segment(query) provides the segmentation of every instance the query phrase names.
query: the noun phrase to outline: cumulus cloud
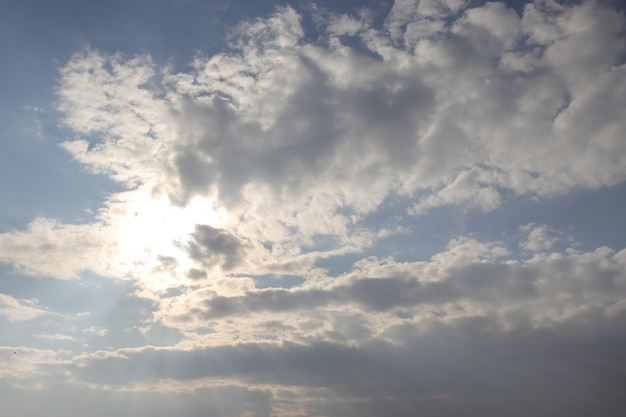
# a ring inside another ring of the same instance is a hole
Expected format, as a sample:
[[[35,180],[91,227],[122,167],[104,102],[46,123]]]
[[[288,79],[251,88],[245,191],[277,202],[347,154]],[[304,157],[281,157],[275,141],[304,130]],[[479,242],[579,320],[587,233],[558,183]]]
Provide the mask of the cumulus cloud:
[[[242,404],[229,403],[215,415],[413,415],[417,412],[433,415],[615,415],[623,406],[626,279],[626,252],[603,247],[581,251],[574,240],[544,224],[519,225],[519,239],[485,241],[472,236],[448,236],[448,246],[423,259],[408,246],[396,257],[377,254],[375,243],[398,231],[407,231],[438,208],[453,205],[487,212],[524,198],[540,201],[582,189],[598,189],[626,181],[626,44],[624,15],[604,3],[589,1],[567,4],[541,0],[526,4],[521,14],[497,1],[477,6],[461,0],[397,0],[381,24],[366,10],[352,17],[313,7],[308,18],[291,7],[279,7],[270,16],[242,23],[232,30],[223,51],[210,55],[199,53],[184,70],[155,64],[149,56],[127,56],[88,49],[74,55],[59,71],[58,108],[71,135],[60,144],[73,158],[95,173],[105,174],[126,188],[109,196],[90,223],[74,224],[36,218],[25,229],[0,233],[0,260],[24,274],[69,279],[89,270],[108,278],[133,280],[135,295],[149,299],[138,329],[166,328],[180,335],[177,346],[143,346],[82,353],[66,363],[47,350],[33,370],[52,365],[77,389],[149,392],[187,390],[188,395],[231,395]],[[31,303],[3,294],[0,309],[11,320],[28,320],[42,313]],[[118,336],[99,324],[82,330],[97,336]],[[387,217],[386,203],[398,214],[379,228],[374,219]],[[64,338],[53,331],[36,337]]]
[[[532,223],[520,227],[519,230],[527,235],[519,244],[520,248],[526,251],[535,252],[542,252],[552,250],[554,246],[560,243],[575,243],[572,238],[556,230],[552,229],[546,225],[537,225]]]
[[[61,144],[76,160],[132,188],[122,198],[133,201],[131,194],[146,196],[146,205],[164,198],[183,208],[200,198],[225,215],[220,221],[196,221],[213,228],[225,226],[255,246],[281,242],[292,250],[316,235],[338,235],[340,244],[357,241],[355,251],[363,247],[363,231],[369,232],[362,222],[363,215],[374,212],[388,196],[403,196],[413,200],[407,211],[420,216],[436,207],[453,204],[491,211],[502,205],[503,191],[544,198],[579,188],[597,188],[623,182],[626,164],[623,140],[626,74],[623,57],[626,46],[622,32],[625,16],[595,1],[569,5],[546,2],[528,3],[521,16],[501,2],[472,7],[461,1],[396,1],[381,29],[362,16],[331,16],[317,41],[306,39],[299,14],[291,7],[280,8],[268,18],[240,24],[231,33],[228,50],[210,56],[198,55],[187,72],[156,66],[148,56],[127,57],[88,50],[75,55],[61,70],[57,92],[64,123],[79,135]],[[45,218],[33,223],[28,231],[2,234],[3,246],[35,249],[32,242],[53,230],[63,243],[83,227],[87,236],[100,226],[105,234],[118,214],[113,206],[105,206],[100,216],[107,220],[93,225],[53,225]],[[88,254],[70,264],[37,258],[37,265],[10,251],[1,258],[26,272],[68,277],[85,268],[102,270]],[[169,240],[187,240],[195,225],[190,221],[184,232]],[[225,269],[233,267],[235,260],[222,254]],[[95,238],[87,237],[81,245],[94,245]]]
[[[19,272],[31,275],[40,275],[66,279],[75,277],[77,272],[88,269],[100,272],[105,272],[103,267],[112,253],[100,244],[103,232],[99,224],[66,225],[50,219],[38,218],[31,222],[26,230],[20,231],[7,232],[0,235],[0,245],[3,249],[0,255],[0,260],[13,264]]]
[[[326,209],[347,206],[359,211],[374,208],[388,193],[432,190],[433,196],[419,203],[424,207],[470,202],[488,211],[499,205],[497,187],[541,195],[565,192],[575,187],[596,187],[621,182],[624,160],[610,157],[613,151],[623,155],[617,135],[622,128],[620,110],[623,106],[619,92],[606,88],[623,86],[624,71],[620,61],[624,46],[620,33],[624,17],[600,6],[540,7],[529,4],[521,17],[500,2],[461,11],[464,2],[397,2],[387,21],[391,35],[404,26],[395,20],[414,18],[402,8],[417,7],[413,15],[435,19],[454,18],[446,26],[447,37],[423,36],[403,48],[390,47],[385,33],[369,29],[361,39],[378,58],[359,52],[328,34],[328,46],[305,42],[299,16],[292,8],[281,9],[269,19],[241,25],[234,31],[229,52],[196,59],[192,73],[164,73],[161,86],[167,93],[161,100],[157,90],[144,87],[154,76],[154,66],[145,59],[107,58],[93,52],[75,57],[65,70],[66,77],[88,82],[86,71],[93,67],[108,82],[118,83],[123,92],[103,102],[119,110],[95,117],[89,106],[83,107],[68,83],[62,83],[63,107],[82,107],[80,121],[66,120],[74,129],[106,131],[110,139],[90,150],[73,151],[76,157],[93,161],[97,166],[111,168],[108,148],[132,150],[134,159],[149,153],[136,150],[140,139],[133,139],[100,120],[107,116],[122,124],[121,111],[133,126],[146,125],[137,137],[146,137],[151,130],[156,140],[141,139],[141,143],[161,143],[174,154],[156,154],[175,174],[168,185],[171,197],[183,204],[190,193],[218,192],[218,204],[243,203],[269,205],[302,205],[307,194],[329,194],[337,199]],[[135,115],[159,109],[172,122],[167,135],[177,135],[173,149],[166,145],[173,139],[151,128],[150,115]],[[561,37],[547,40],[532,35],[539,24],[530,22],[542,13],[550,18]],[[601,98],[614,127],[606,132],[606,124],[585,120],[598,113],[587,106]],[[608,44],[599,57],[580,55],[567,45],[576,43]],[[568,76],[571,70],[582,67],[581,74],[598,74],[592,81]],[[268,191],[275,201],[267,202],[258,193]],[[534,63],[526,72],[517,61]],[[114,71],[105,70],[105,63],[110,61]],[[66,142],[70,148],[84,142]],[[128,102],[126,111],[117,101]],[[166,112],[176,111],[176,121]],[[116,175],[125,169],[114,166]]]

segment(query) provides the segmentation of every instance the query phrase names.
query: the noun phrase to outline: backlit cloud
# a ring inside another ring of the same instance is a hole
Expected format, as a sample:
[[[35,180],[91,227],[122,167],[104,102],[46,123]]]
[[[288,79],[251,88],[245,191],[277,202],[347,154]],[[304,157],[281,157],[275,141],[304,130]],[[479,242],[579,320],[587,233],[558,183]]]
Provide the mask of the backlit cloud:
[[[9,365],[0,374],[0,385],[17,395],[37,377],[42,398],[64,390],[89,399],[77,406],[112,403],[95,415],[110,415],[135,394],[139,416],[176,414],[175,407],[152,397],[160,394],[189,415],[244,416],[519,415],[614,415],[624,409],[624,344],[626,309],[626,248],[594,245],[534,214],[518,215],[529,200],[540,209],[551,202],[621,184],[626,180],[626,16],[606,2],[535,0],[516,10],[501,2],[473,3],[460,0],[398,0],[383,14],[367,7],[341,14],[320,5],[276,7],[270,15],[244,20],[230,30],[220,51],[197,51],[188,64],[102,49],[85,47],[60,65],[55,95],[63,137],[59,146],[90,175],[103,176],[117,184],[86,221],[43,216],[0,232],[0,261],[14,269],[6,293],[0,294],[0,312],[25,346],[9,342],[0,352]],[[48,314],[59,314],[65,324],[42,320]],[[21,332],[14,323],[33,325]]]

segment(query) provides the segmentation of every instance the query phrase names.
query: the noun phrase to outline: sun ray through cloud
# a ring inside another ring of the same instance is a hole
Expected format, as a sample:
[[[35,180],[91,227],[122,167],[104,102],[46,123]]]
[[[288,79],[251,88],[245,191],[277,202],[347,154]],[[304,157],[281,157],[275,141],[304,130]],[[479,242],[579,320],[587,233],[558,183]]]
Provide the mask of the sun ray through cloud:
[[[0,73],[7,86],[0,114],[0,317],[0,401],[10,415],[262,416],[481,416],[620,415],[624,409],[626,324],[626,221],[620,209],[626,202],[626,14],[616,1],[511,0],[507,1],[413,0],[340,2],[158,1],[149,8],[139,0],[85,3],[28,1],[0,4],[0,25],[5,35],[0,45],[8,64]],[[34,126],[24,125],[26,110]]]

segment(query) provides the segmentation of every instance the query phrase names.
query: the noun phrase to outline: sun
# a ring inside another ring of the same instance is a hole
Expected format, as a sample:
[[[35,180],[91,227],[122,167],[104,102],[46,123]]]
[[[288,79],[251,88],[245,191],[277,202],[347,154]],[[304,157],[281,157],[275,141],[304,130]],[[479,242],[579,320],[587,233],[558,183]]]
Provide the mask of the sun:
[[[196,197],[183,207],[173,205],[165,194],[155,198],[148,187],[142,187],[116,195],[115,202],[109,205],[109,217],[112,223],[116,242],[116,262],[118,270],[129,277],[150,279],[154,283],[161,282],[158,287],[169,286],[165,281],[185,279],[186,273],[194,265],[185,250],[185,246],[197,224],[206,224],[216,228],[224,225],[224,216],[217,213],[213,208],[213,198]],[[164,271],[164,259],[169,260],[167,271]]]

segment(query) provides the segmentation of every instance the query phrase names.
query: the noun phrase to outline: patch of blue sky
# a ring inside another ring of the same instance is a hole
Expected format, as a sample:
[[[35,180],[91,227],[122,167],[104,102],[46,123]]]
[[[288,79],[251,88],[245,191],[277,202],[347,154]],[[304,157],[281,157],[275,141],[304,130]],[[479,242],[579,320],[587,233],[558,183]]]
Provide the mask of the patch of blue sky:
[[[158,345],[175,343],[179,338],[179,332],[157,323],[151,323],[151,317],[155,307],[152,301],[134,295],[135,288],[132,282],[106,279],[90,272],[81,273],[81,279],[67,280],[42,279],[19,275],[3,265],[0,270],[0,292],[20,300],[37,300],[33,306],[45,312],[41,316],[28,320],[11,322],[6,318],[2,318],[5,337],[0,335],[0,344],[14,345],[18,344],[36,347],[44,347],[51,341],[66,349],[79,349],[86,343],[95,348],[141,346],[147,344]],[[137,323],[144,323],[143,327]]]
[[[315,266],[319,268],[323,268],[328,276],[332,277],[336,277],[352,270],[354,263],[363,258],[362,253],[354,254],[356,253],[348,253],[348,254],[326,258],[320,258],[315,262]]]
[[[340,241],[340,237],[336,235],[324,234],[317,234],[311,237],[311,242],[301,246],[303,253],[313,252],[318,251],[326,251],[331,250],[337,247]]]
[[[0,186],[3,203],[0,207],[0,231],[7,231],[17,228],[22,228],[36,217],[52,218],[62,222],[89,222],[94,216],[104,200],[113,192],[121,190],[121,186],[111,181],[108,177],[87,172],[84,166],[72,160],[71,155],[59,147],[57,140],[46,137],[42,140],[17,134],[4,141],[0,146]]]
[[[410,313],[403,311],[400,310],[395,312],[396,317],[400,318],[401,319],[410,320],[414,318],[414,315]]]
[[[462,218],[465,231],[480,240],[497,240],[507,237],[516,242],[520,236],[519,227],[532,223],[539,225],[546,224],[552,229],[569,236],[578,242],[578,249],[586,251],[606,246],[618,251],[626,247],[626,233],[615,233],[616,230],[626,230],[626,217],[623,213],[626,206],[626,182],[617,185],[593,190],[574,190],[563,196],[539,198],[525,196],[513,198],[505,198],[501,207],[494,211],[484,212],[477,210],[471,210]]]
[[[358,253],[350,253],[317,260],[316,266],[325,269],[330,276],[337,276],[352,270],[354,262],[369,256],[384,258],[390,257],[399,262],[426,261],[438,253],[444,251],[450,240],[468,234],[468,229],[466,223],[467,209],[453,205],[433,208],[423,215],[415,216],[407,214],[407,210],[413,203],[412,198],[394,196],[386,198],[378,209],[364,218],[359,224],[371,230],[389,230],[371,244]],[[328,244],[319,248],[330,249]]]
[[[580,251],[592,251],[604,245],[618,251],[626,246],[626,234],[614,233],[615,230],[626,230],[626,218],[623,214],[623,209],[626,205],[626,183],[594,190],[575,190],[566,195],[553,197],[519,196],[501,189],[502,203],[497,209],[488,211],[456,205],[432,208],[425,214],[414,216],[405,214],[412,200],[395,197],[388,198],[378,209],[362,221],[373,230],[396,227],[398,231],[378,239],[360,254],[338,256],[319,260],[315,265],[327,269],[331,275],[337,275],[350,270],[354,261],[366,256],[391,257],[399,261],[428,260],[434,255],[443,251],[450,240],[462,236],[472,237],[480,241],[503,241],[515,258],[523,258],[528,255],[519,249],[519,242],[525,238],[525,233],[519,229],[532,223],[537,226],[548,225],[555,238],[553,250],[561,251],[573,246]]]
[[[375,230],[389,229],[389,235],[378,239],[367,251],[374,255],[396,257],[399,261],[412,259],[424,260],[428,259],[433,255],[442,251],[450,240],[466,233],[465,218],[465,208],[453,205],[433,208],[423,215],[415,216],[407,213],[414,202],[413,198],[394,196],[386,199],[376,211],[366,217],[362,223]]]
[[[133,292],[133,284],[129,281],[125,281],[106,279],[90,272],[81,273],[82,278],[66,280],[50,279],[42,279],[38,277],[25,276],[10,270],[8,266],[3,265],[1,272],[3,278],[0,282],[0,292],[10,295],[16,298],[37,299],[40,306],[44,306],[62,315],[77,315],[96,312],[103,313],[115,309],[115,303]]]

